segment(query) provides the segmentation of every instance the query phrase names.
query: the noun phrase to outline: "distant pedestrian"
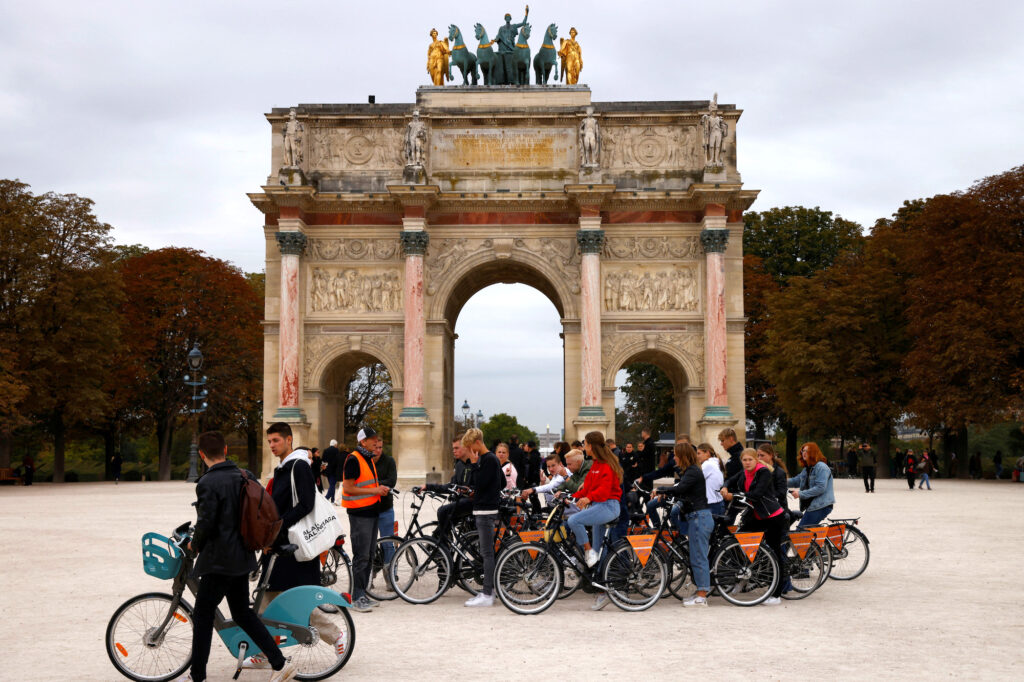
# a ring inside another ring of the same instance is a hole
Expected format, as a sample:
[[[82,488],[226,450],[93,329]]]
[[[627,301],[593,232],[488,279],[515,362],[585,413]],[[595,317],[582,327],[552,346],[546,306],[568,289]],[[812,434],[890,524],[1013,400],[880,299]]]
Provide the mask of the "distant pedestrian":
[[[905,456],[904,450],[896,449],[894,454],[890,458],[890,477],[895,478],[902,475],[902,466]]]
[[[850,447],[846,455],[847,469],[848,476],[851,478],[856,478],[858,473],[858,459],[857,454],[854,448]]]
[[[929,451],[925,450],[922,455],[917,467],[918,471],[921,475],[918,489],[923,489],[926,485],[928,490],[931,490],[930,481],[930,477],[934,472],[935,468],[932,459],[929,455]]]
[[[120,452],[116,452],[111,458],[111,475],[117,485],[121,476],[123,460]]]
[[[324,449],[322,457],[322,473],[327,480],[327,484],[325,498],[333,503],[335,502],[336,489],[339,467],[339,459],[341,455],[337,440],[331,439],[328,447]]]
[[[997,481],[1001,478],[1003,471],[1003,456],[1001,450],[997,450],[995,455],[993,458],[993,462],[995,469],[995,477]]]
[[[27,453],[22,457],[22,479],[24,485],[29,486],[33,484],[35,469],[34,459],[31,454]]]
[[[314,447],[309,450],[310,454],[310,466],[313,473],[315,486],[319,493],[323,493],[324,491],[323,483],[321,474],[322,470],[322,459],[319,454],[319,449]]]
[[[520,480],[518,483],[524,487],[535,487],[541,484],[540,480],[542,465],[542,459],[534,441],[528,441],[523,447],[524,453],[526,460],[526,475],[525,480]],[[530,502],[535,512],[539,512],[541,508],[541,504],[538,495],[531,495]]]
[[[969,475],[971,479],[976,480],[982,478],[982,465],[980,452],[976,451],[969,459]]]
[[[526,477],[527,462],[528,456],[521,446],[517,435],[512,434],[507,445],[509,455],[509,459],[516,471],[516,481],[520,480],[525,481]]]
[[[876,455],[872,448],[866,443],[861,443],[859,453],[859,464],[866,493],[875,493],[876,468]]]
[[[518,470],[510,460],[509,445],[500,441],[495,449],[495,453],[501,466],[501,470],[505,478],[505,483],[504,488],[516,488],[518,479]]]
[[[917,475],[917,466],[919,462],[919,458],[914,453],[913,449],[908,449],[904,461],[904,469],[909,490],[913,491],[915,487],[915,483]]]

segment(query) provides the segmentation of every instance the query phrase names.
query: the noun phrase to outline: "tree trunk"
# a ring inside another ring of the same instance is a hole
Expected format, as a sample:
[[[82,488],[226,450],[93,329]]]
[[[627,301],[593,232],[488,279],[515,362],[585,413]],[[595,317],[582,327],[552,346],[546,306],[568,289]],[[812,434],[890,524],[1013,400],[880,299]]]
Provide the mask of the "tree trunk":
[[[756,440],[760,441],[766,439],[764,421],[759,419],[760,420],[754,420],[754,435]]]
[[[53,418],[51,423],[53,435],[54,453],[53,470],[53,483],[65,483],[65,452],[66,448],[65,437],[65,427],[62,414],[58,412]]]
[[[9,468],[11,463],[12,438],[10,434],[4,433],[0,435],[0,468]]]
[[[965,475],[966,465],[962,462],[968,458],[969,438],[968,424],[964,424],[956,432],[955,442],[953,451],[957,453],[958,471],[958,476]]]
[[[114,427],[110,426],[103,431],[104,447],[104,480],[112,480],[112,460],[116,453],[117,439]]]
[[[886,478],[890,477],[891,467],[890,440],[891,430],[887,422],[879,431],[877,437],[876,477],[882,478]]]
[[[173,417],[160,419],[157,424],[157,435],[159,452],[158,467],[158,480],[166,481],[171,479],[171,455],[170,451],[173,434]]]
[[[786,464],[788,471],[794,472],[798,471],[797,455],[798,449],[797,439],[799,434],[798,427],[787,424],[785,428],[786,438]]]
[[[258,445],[260,444],[258,431],[253,427],[249,427],[246,431],[248,469],[259,478],[261,475],[261,464],[259,456],[259,450]]]

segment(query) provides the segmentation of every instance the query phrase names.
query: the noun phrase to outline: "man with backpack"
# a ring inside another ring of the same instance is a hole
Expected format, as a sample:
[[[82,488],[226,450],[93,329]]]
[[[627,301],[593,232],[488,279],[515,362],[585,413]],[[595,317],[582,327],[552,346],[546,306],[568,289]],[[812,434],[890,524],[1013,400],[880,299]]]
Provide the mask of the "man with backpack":
[[[196,483],[197,519],[189,550],[199,553],[193,569],[199,584],[193,616],[193,634],[191,672],[178,680],[205,681],[213,629],[214,613],[219,603],[226,598],[233,619],[263,652],[274,671],[270,682],[281,682],[292,679],[296,671],[293,664],[285,659],[270,633],[249,606],[249,573],[257,569],[254,552],[246,548],[241,531],[241,500],[244,477],[256,480],[250,472],[240,470],[235,463],[226,459],[227,446],[220,432],[206,432],[199,437],[199,453],[208,470]]]

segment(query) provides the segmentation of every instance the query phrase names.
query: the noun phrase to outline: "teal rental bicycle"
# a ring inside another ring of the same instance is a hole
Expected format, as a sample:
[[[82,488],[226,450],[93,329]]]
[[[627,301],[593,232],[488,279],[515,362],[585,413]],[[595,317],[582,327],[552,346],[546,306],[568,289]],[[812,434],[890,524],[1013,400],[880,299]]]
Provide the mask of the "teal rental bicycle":
[[[183,598],[186,588],[195,597],[199,582],[191,576],[195,555],[187,549],[193,528],[187,522],[176,528],[171,539],[155,533],[147,533],[142,540],[144,570],[154,577],[173,580],[171,593],[149,592],[132,597],[115,611],[106,630],[105,645],[109,658],[118,671],[134,681],[165,682],[180,676],[190,664],[192,653],[192,606]],[[350,602],[345,596],[321,586],[299,586],[281,593],[266,608],[260,617],[286,657],[290,657],[298,670],[296,680],[322,680],[338,672],[349,660],[355,644],[355,626],[348,610]],[[214,628],[226,647],[237,659],[236,680],[241,670],[242,660],[261,652],[238,625],[224,616],[218,607],[215,613]],[[259,612],[278,553],[295,552],[295,545],[285,545],[271,554],[263,569],[255,592],[253,608]],[[326,642],[311,618],[315,610],[319,611],[316,623],[329,623],[345,636],[337,650],[334,641]]]

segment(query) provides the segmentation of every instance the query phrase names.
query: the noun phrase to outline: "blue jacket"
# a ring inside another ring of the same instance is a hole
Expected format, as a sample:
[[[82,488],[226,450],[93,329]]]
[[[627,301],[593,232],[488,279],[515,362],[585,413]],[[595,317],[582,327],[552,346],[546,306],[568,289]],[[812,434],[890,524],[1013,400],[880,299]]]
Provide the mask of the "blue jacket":
[[[787,486],[799,488],[799,498],[804,499],[811,499],[806,511],[814,511],[833,505],[835,501],[831,471],[825,462],[817,462],[809,474],[806,466],[797,476],[787,479]]]

